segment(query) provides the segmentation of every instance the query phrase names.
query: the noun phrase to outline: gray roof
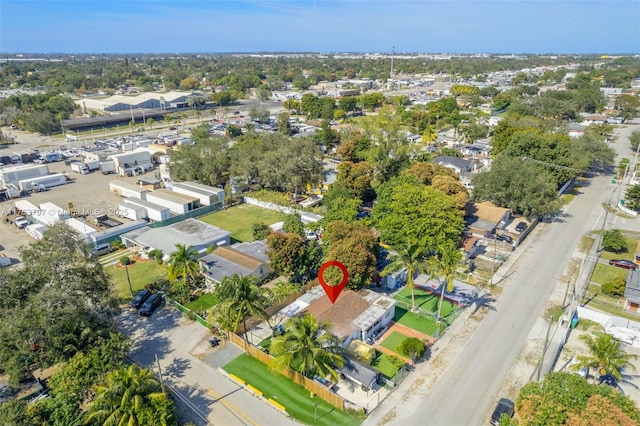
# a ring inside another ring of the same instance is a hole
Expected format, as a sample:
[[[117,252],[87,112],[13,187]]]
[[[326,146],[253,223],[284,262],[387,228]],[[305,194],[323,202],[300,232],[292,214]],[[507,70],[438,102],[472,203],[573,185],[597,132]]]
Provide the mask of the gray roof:
[[[630,270],[627,278],[624,296],[629,299],[629,301],[636,303],[640,303],[640,271]]]
[[[223,193],[224,195],[224,189],[211,186],[195,182],[189,181],[186,181],[178,183],[180,184],[188,187],[195,188],[212,193],[217,194]]]
[[[372,388],[376,383],[380,375],[380,372],[350,357],[345,356],[346,362],[344,367],[340,371],[357,382],[365,385]]]
[[[232,245],[231,247],[236,250],[240,252],[267,263],[270,261],[267,254],[268,248],[264,240],[260,240],[262,241],[244,242]]]
[[[138,245],[142,247],[148,247],[162,250],[164,254],[169,255],[176,250],[176,244],[182,244],[190,246],[199,251],[219,242],[223,241],[227,243],[230,237],[230,233],[217,227],[195,219],[186,219],[186,220],[164,227],[151,228],[147,226],[145,228],[123,235],[124,237],[133,241]]]
[[[206,263],[207,268],[203,273],[205,276],[217,282],[221,282],[226,277],[236,275],[243,276],[251,274],[253,271],[243,266],[213,253],[201,258],[201,262]]]
[[[436,156],[433,161],[438,164],[446,166],[452,166],[462,171],[469,171],[471,167],[471,162],[472,161],[452,156]]]

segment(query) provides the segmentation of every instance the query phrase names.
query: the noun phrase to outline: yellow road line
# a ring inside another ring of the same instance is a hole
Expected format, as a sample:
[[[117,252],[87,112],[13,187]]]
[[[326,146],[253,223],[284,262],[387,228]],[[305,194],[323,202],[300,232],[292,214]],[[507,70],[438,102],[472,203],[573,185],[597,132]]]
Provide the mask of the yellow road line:
[[[243,412],[232,404],[222,399],[219,394],[212,390],[207,388],[207,392],[215,398],[219,402],[232,411],[236,412],[238,414],[253,425],[256,426],[260,426],[259,424],[249,417]]]

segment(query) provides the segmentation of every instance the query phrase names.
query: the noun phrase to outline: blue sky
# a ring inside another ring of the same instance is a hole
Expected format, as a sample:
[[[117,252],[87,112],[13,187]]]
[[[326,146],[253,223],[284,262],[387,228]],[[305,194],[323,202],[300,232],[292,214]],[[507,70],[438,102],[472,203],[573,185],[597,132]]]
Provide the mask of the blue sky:
[[[283,1],[161,0],[0,0],[0,53],[135,53],[308,51],[317,52],[390,52],[393,44],[396,52],[583,53],[640,53],[640,0],[614,1],[579,0],[573,1],[539,0],[531,1],[509,0],[494,1],[368,0],[287,0]]]

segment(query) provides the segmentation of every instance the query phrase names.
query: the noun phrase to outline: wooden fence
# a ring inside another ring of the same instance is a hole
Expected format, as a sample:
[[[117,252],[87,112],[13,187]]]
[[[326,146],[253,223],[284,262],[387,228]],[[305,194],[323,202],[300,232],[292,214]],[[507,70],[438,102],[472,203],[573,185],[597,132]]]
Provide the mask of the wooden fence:
[[[341,397],[320,383],[308,378],[293,370],[287,369],[281,373],[290,379],[334,406],[341,410],[345,410],[345,400]],[[269,365],[273,359],[273,357],[247,342],[236,334],[229,332],[228,337],[229,341],[237,345],[250,355],[264,364]]]

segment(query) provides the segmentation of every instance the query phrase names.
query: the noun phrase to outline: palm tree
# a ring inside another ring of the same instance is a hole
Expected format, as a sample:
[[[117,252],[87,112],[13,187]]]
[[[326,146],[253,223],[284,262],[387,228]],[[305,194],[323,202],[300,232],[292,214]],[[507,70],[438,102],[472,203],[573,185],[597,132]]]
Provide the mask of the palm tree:
[[[112,371],[105,378],[104,385],[96,387],[96,396],[88,407],[84,423],[89,424],[114,425],[176,425],[177,421],[173,413],[174,409],[173,404],[162,390],[161,384],[154,377],[151,371],[132,365],[128,367]]]
[[[406,245],[393,249],[397,252],[393,257],[391,263],[386,266],[381,273],[382,277],[389,274],[403,269],[407,269],[407,287],[411,292],[412,307],[411,310],[416,313],[418,309],[415,302],[414,290],[415,286],[414,277],[418,274],[427,270],[425,259],[426,249],[418,242],[417,238],[412,236],[407,239]]]
[[[288,368],[294,368],[307,377],[318,375],[324,378],[330,375],[334,380],[338,381],[338,374],[334,367],[340,368],[344,366],[344,359],[341,354],[342,348],[340,340],[328,332],[329,324],[317,320],[310,312],[303,316],[296,316],[287,321],[284,326],[285,334],[272,339],[270,346],[270,354],[274,356],[269,368],[275,371],[282,371]]]
[[[171,254],[168,263],[168,277],[171,283],[174,283],[176,279],[181,278],[185,285],[190,280],[196,277],[200,269],[198,261],[195,259],[198,253],[193,247],[180,244],[176,244],[177,250]]]
[[[236,274],[231,277],[225,277],[216,287],[214,292],[220,302],[215,308],[220,327],[226,330],[235,332],[242,321],[243,325],[245,337],[247,341],[247,334],[246,319],[252,316],[266,317],[264,310],[266,301],[262,291],[255,283],[255,277],[250,275],[242,276]]]
[[[577,371],[586,367],[587,369],[594,368],[598,371],[600,375],[613,375],[616,379],[621,380],[621,376],[620,372],[623,368],[628,367],[635,372],[636,368],[631,362],[632,359],[637,359],[637,355],[633,354],[628,354],[621,349],[621,342],[609,334],[602,332],[597,332],[595,338],[591,335],[586,334],[580,336],[580,339],[585,342],[591,355],[577,357],[578,362],[570,367],[572,370]]]
[[[444,278],[447,291],[451,292],[453,289],[453,275],[457,266],[462,260],[464,256],[454,241],[448,240],[436,249],[436,256],[429,259],[429,264],[428,268],[433,274]],[[442,285],[439,307],[438,306],[437,320],[439,321],[441,316],[442,306],[444,299],[445,285]]]

